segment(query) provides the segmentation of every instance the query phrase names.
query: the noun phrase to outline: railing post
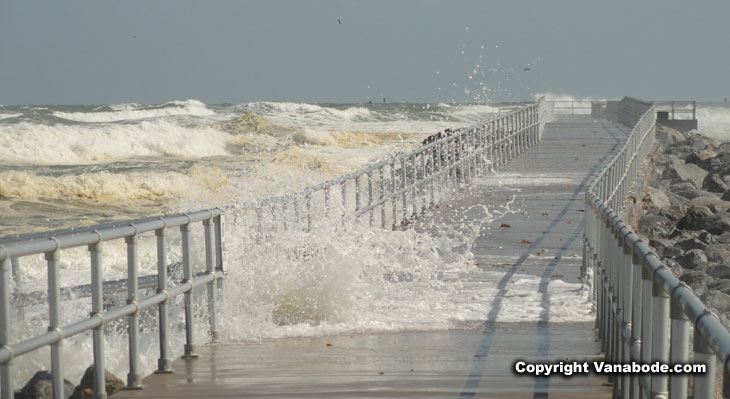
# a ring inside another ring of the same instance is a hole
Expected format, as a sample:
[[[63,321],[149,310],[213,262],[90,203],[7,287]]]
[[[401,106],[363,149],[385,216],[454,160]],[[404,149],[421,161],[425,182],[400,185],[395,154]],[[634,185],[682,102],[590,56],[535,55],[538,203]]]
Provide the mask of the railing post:
[[[0,348],[7,348],[12,344],[11,339],[11,328],[10,285],[11,259],[5,258],[0,261]],[[12,375],[12,358],[0,366],[0,394],[3,399],[14,398],[14,387]]]
[[[386,223],[386,216],[385,193],[385,184],[384,169],[384,165],[379,168],[380,195],[379,199],[381,210],[381,228],[385,229]]]
[[[305,204],[307,216],[306,219],[307,221],[307,225],[306,230],[307,232],[311,231],[312,225],[312,208],[311,197],[312,193],[308,192],[305,196]]]
[[[361,198],[360,181],[360,176],[356,176],[354,177],[355,187],[355,204],[354,213],[357,217],[357,215],[360,209]]]
[[[641,361],[642,333],[642,305],[641,301],[642,295],[642,279],[643,259],[632,250],[632,277],[633,281],[632,292],[632,331],[632,352],[640,356],[632,356],[632,360]],[[640,380],[638,375],[632,373],[631,378],[631,387],[630,398],[634,399],[638,399],[641,394]]]
[[[99,237],[99,242],[89,245],[91,261],[91,290],[92,298],[91,302],[92,308],[91,317],[96,317],[100,319],[100,325],[92,330],[94,365],[94,395],[96,399],[103,399],[107,397],[105,382],[104,341],[103,300],[103,281],[102,258],[102,249],[101,247],[102,237],[100,233],[96,232]]]
[[[214,234],[211,221],[212,217],[211,218],[203,220],[204,230],[205,253],[206,263],[206,274],[209,275],[215,276],[214,251]],[[220,335],[217,326],[216,308],[215,283],[215,279],[206,284],[207,288],[209,330],[210,337],[214,341],[219,341]]]
[[[222,215],[214,216],[214,231],[215,239],[216,261],[216,279],[217,283],[216,285],[218,290],[221,291],[223,288],[224,273],[223,260],[222,221]]]
[[[652,339],[653,328],[652,323],[653,317],[652,304],[653,276],[648,267],[645,257],[642,266],[642,274],[641,278],[642,290],[641,302],[642,306],[641,315],[641,361],[647,363],[651,363]],[[643,384],[647,389],[651,389],[651,374],[647,374],[639,377],[644,380]]]
[[[653,286],[653,290],[652,337],[652,354],[651,358],[652,362],[660,362],[665,364],[669,362],[669,349],[670,303],[669,296],[658,281],[654,280]],[[659,397],[666,398],[668,395],[668,374],[656,374],[652,376],[651,392],[652,390],[652,397]]]
[[[169,343],[169,332],[168,311],[169,297],[167,297],[167,272],[165,227],[155,230],[157,242],[157,261],[158,285],[157,292],[166,294],[166,299],[158,305],[159,341],[160,354],[158,360],[158,367],[155,373],[172,373],[171,360],[168,353]]]
[[[324,189],[324,204],[325,218],[329,220],[330,214],[330,190],[328,185]]]
[[[395,172],[395,161],[391,161],[390,165],[391,183],[392,191],[390,197],[391,197],[392,213],[392,228],[395,229],[397,222],[397,184]]]
[[[404,223],[408,218],[407,194],[407,178],[406,159],[402,157],[401,162],[401,170],[400,168],[401,174],[402,194],[403,216]]]
[[[368,170],[367,174],[368,186],[368,198],[369,220],[369,225],[373,227],[374,221],[374,208],[372,207],[373,201],[373,191],[372,172]]]
[[[61,309],[59,265],[59,256],[58,243],[55,239],[51,238],[56,244],[56,250],[45,253],[45,258],[47,262],[49,317],[49,322],[48,331],[55,331],[61,334],[63,327],[61,321]],[[51,345],[51,360],[53,397],[62,399],[64,397],[63,358],[63,339],[59,338],[57,342]]]
[[[342,216],[341,222],[344,227],[346,219],[347,211],[346,197],[347,195],[347,180],[345,180],[341,182],[341,184]]]
[[[693,399],[715,399],[715,394],[716,356],[707,340],[703,337],[699,329],[695,326],[694,335],[694,363],[699,364],[706,364],[707,372],[703,374],[695,374],[693,377]],[[703,317],[713,317],[715,316],[705,314]],[[698,323],[699,319],[694,323]]]
[[[184,351],[183,358],[196,358],[199,356],[195,353],[194,334],[194,324],[192,289],[192,284],[193,276],[190,249],[190,219],[188,216],[188,222],[180,226],[182,237],[182,257],[183,277],[182,284],[190,284],[191,289],[184,293],[184,303],[186,342],[184,346]]]
[[[689,363],[689,344],[690,324],[689,320],[678,303],[672,299],[670,307],[671,327],[671,341],[670,360],[671,364],[685,364]],[[670,374],[670,378],[669,399],[686,399],[688,391],[688,375],[683,373],[677,374]],[[675,290],[680,287],[685,288],[680,285]]]
[[[137,310],[128,316],[129,352],[129,372],[127,376],[127,389],[141,389],[141,382],[142,376],[140,372],[139,331],[138,283],[138,260],[137,247],[138,237],[136,231],[136,227],[132,225],[135,230],[135,234],[125,238],[127,249],[128,280],[127,283],[127,304],[133,304],[137,306]]]
[[[416,218],[418,211],[417,201],[418,197],[417,192],[417,182],[418,178],[417,173],[417,169],[416,154],[413,154],[409,159],[411,165],[411,169],[413,174],[412,181],[412,199],[411,197],[412,203],[412,215],[411,213],[412,218]]]

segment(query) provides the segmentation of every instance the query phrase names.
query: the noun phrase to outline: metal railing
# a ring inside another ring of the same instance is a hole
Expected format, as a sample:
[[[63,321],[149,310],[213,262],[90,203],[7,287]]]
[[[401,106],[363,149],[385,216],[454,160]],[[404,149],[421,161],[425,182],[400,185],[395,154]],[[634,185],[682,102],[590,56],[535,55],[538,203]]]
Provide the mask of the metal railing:
[[[165,216],[157,219],[140,219],[123,224],[37,234],[0,243],[0,390],[3,398],[14,398],[14,387],[12,375],[13,360],[22,355],[49,346],[51,350],[52,385],[55,398],[62,398],[64,390],[62,348],[64,340],[92,329],[94,368],[94,389],[96,397],[105,397],[104,325],[114,320],[127,317],[129,353],[129,372],[127,376],[127,388],[139,388],[141,383],[139,341],[140,311],[157,305],[159,328],[159,346],[158,372],[169,372],[171,363],[169,352],[169,330],[172,324],[168,319],[168,307],[171,300],[179,295],[184,295],[185,335],[184,356],[196,357],[193,330],[193,290],[202,285],[207,286],[208,318],[211,336],[217,339],[216,314],[216,288],[222,288],[223,267],[222,248],[221,209],[213,209],[194,213]],[[13,341],[10,283],[12,269],[17,272],[12,277],[19,279],[19,259],[34,254],[44,254],[47,266],[48,282],[48,329],[46,333],[18,342]],[[91,313],[88,317],[63,326],[61,309],[60,260],[64,249],[88,246],[91,267],[90,274]],[[104,242],[125,239],[127,264],[127,300],[124,306],[105,308],[102,258]],[[156,235],[157,264],[156,294],[148,296],[140,296],[138,250],[140,237],[147,232]],[[181,232],[182,280],[179,284],[168,285],[167,250],[166,238],[168,230],[178,226]],[[205,272],[195,274],[191,260],[191,228],[201,222],[203,226],[205,262]]]
[[[485,168],[493,168],[501,165],[540,141],[546,121],[552,117],[552,104],[543,98],[537,102],[493,118],[480,124],[459,130],[454,133],[407,152],[399,154],[352,173],[308,188],[298,193],[265,199],[241,208],[232,214],[234,224],[243,222],[255,227],[249,230],[256,233],[256,239],[263,240],[268,232],[292,229],[310,230],[314,219],[330,219],[338,216],[344,224],[347,218],[359,218],[367,214],[370,225],[378,225],[383,228],[405,225],[425,210],[437,203],[445,191],[454,189],[483,172]]]
[[[690,346],[693,352],[692,362],[706,364],[706,373],[692,375],[692,397],[696,399],[715,398],[716,361],[718,356],[725,370],[723,374],[723,397],[730,397],[730,382],[727,371],[730,359],[730,334],[717,317],[698,299],[687,285],[677,279],[622,218],[634,184],[640,172],[642,163],[654,144],[655,136],[656,105],[625,97],[621,102],[620,119],[630,124],[633,129],[624,146],[591,184],[586,193],[585,263],[594,270],[594,292],[597,310],[596,324],[607,361],[611,363],[627,363],[632,361],[644,363],[685,364],[689,362]],[[676,373],[652,374],[634,374],[617,374],[611,377],[617,397],[688,398],[689,375]],[[690,343],[690,326],[694,326],[693,339]]]
[[[568,114],[572,115],[579,114],[590,114],[594,104],[599,103],[605,103],[606,101],[578,100],[555,100],[550,102],[553,102],[554,111],[559,114]]]
[[[139,356],[140,311],[157,305],[160,350],[157,372],[170,372],[169,336],[171,324],[168,317],[170,300],[184,294],[185,357],[195,357],[193,318],[193,290],[204,284],[207,288],[209,333],[213,339],[217,339],[216,304],[216,288],[221,290],[223,274],[222,210],[218,208],[189,214],[175,215],[0,239],[0,392],[3,398],[13,398],[13,359],[50,345],[54,398],[62,398],[64,364],[61,349],[64,340],[86,331],[92,331],[95,376],[94,389],[96,397],[105,397],[104,370],[104,325],[114,320],[127,318],[129,357],[128,388],[141,388]],[[501,165],[540,141],[545,124],[552,115],[552,104],[541,98],[539,101],[452,134],[405,153],[399,154],[363,169],[290,195],[265,199],[243,207],[225,208],[232,225],[243,220],[253,221],[250,231],[259,241],[268,232],[284,229],[310,230],[315,218],[335,219],[339,223],[368,214],[370,225],[375,225],[376,214],[382,228],[401,226],[437,202],[444,190],[452,190],[487,169]],[[42,292],[19,293],[22,257],[43,253],[47,265],[49,322],[47,332],[18,342],[13,341],[11,299],[19,299],[26,304],[45,304]],[[59,261],[63,249],[89,246],[92,284],[72,287],[61,287]],[[102,243],[122,239],[126,243],[127,276],[124,280],[104,281],[102,270]],[[144,234],[155,232],[158,274],[139,277],[138,239]],[[179,226],[181,233],[182,278],[178,283],[168,275],[166,230]],[[91,316],[62,326],[61,300],[91,295]],[[205,270],[196,274],[191,259],[192,240],[190,232],[192,225],[203,222]],[[105,308],[104,294],[120,291],[127,287],[126,305]],[[154,295],[141,297],[140,291],[144,288],[156,288]],[[16,288],[11,296],[11,280]]]
[[[664,111],[671,112],[671,119],[676,119],[676,115],[687,115],[691,114],[691,119],[696,119],[696,101],[673,101],[655,101],[654,103],[657,111]]]

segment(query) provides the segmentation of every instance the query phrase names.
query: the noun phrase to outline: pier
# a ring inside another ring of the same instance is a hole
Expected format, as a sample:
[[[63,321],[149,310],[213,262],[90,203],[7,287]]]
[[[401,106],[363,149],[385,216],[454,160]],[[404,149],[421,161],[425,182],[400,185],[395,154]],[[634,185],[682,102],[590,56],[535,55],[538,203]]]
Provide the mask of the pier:
[[[717,355],[724,364],[730,353],[730,335],[689,291],[681,286],[648,250],[619,215],[625,213],[644,159],[653,143],[656,105],[626,98],[617,107],[618,119],[611,121],[590,115],[548,115],[549,107],[544,100],[368,168],[287,198],[262,201],[240,217],[251,221],[256,238],[278,228],[299,228],[307,232],[318,215],[313,202],[324,204],[320,216],[336,219],[331,203],[342,203],[341,223],[352,217],[368,220],[376,228],[412,228],[428,233],[433,226],[448,225],[458,229],[466,222],[479,225],[470,249],[474,256],[474,272],[463,278],[468,291],[490,286],[495,291],[490,310],[479,323],[467,322],[449,330],[370,333],[201,345],[193,339],[192,289],[206,286],[211,337],[217,337],[214,289],[222,289],[224,271],[220,210],[146,221],[129,226],[115,226],[56,238],[0,247],[2,289],[7,290],[12,258],[32,253],[45,253],[50,269],[55,265],[54,253],[67,246],[90,245],[92,265],[101,263],[101,241],[124,237],[133,249],[137,233],[153,231],[164,242],[166,227],[181,227],[183,277],[179,285],[167,286],[165,274],[154,296],[140,296],[135,257],[131,255],[127,305],[110,310],[102,309],[102,293],[111,287],[96,274],[90,288],[94,312],[90,318],[64,327],[51,312],[51,328],[43,335],[16,345],[7,330],[0,331],[3,397],[8,397],[12,357],[50,345],[54,369],[61,373],[60,346],[64,338],[89,329],[94,331],[95,366],[103,371],[103,322],[128,317],[130,331],[137,331],[139,310],[164,305],[177,295],[184,295],[186,328],[185,356],[173,361],[166,356],[166,320],[160,321],[161,347],[158,372],[143,379],[135,369],[135,333],[130,333],[130,370],[127,389],[113,395],[119,398],[225,397],[318,398],[395,397],[579,398],[658,397],[686,397],[688,377],[582,374],[566,376],[536,377],[514,372],[515,362],[539,363],[571,362],[688,361],[689,320],[694,321],[694,359],[711,363],[711,372],[693,379],[692,393],[697,399],[714,396],[714,367]],[[204,225],[206,271],[196,273],[190,264],[189,225],[200,222]],[[551,300],[557,293],[574,296],[577,314],[591,315],[591,320],[559,322],[566,309]],[[535,314],[526,321],[499,321],[507,306],[525,306]],[[524,299],[512,283],[515,278],[532,278],[539,300]],[[510,209],[498,218],[483,220],[479,209],[498,209],[509,201]],[[52,304],[61,296],[58,284],[49,271],[49,290]],[[278,225],[289,211],[301,226]],[[101,380],[96,381],[97,397],[105,397]],[[445,197],[441,192],[458,188],[459,195]],[[167,273],[162,260],[159,273]]]

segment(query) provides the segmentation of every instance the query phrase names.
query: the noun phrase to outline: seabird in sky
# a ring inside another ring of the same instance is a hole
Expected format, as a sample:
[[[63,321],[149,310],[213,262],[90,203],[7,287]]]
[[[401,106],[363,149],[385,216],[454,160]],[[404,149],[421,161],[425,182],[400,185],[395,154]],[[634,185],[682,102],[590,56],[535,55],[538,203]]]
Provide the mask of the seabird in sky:
[[[341,20],[339,19],[337,19],[339,24],[342,24]]]

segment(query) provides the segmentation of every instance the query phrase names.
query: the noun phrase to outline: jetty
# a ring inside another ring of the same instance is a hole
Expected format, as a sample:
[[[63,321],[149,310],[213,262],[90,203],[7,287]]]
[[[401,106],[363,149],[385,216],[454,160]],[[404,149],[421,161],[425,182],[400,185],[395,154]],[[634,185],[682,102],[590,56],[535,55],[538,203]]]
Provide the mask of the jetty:
[[[628,221],[641,181],[642,165],[653,145],[659,104],[627,98],[620,101],[562,105],[545,101],[516,105],[513,111],[477,126],[456,132],[362,170],[289,196],[263,200],[246,209],[219,209],[57,233],[51,236],[18,237],[0,242],[0,290],[0,372],[3,398],[10,398],[19,387],[12,379],[13,358],[50,345],[55,398],[63,391],[63,339],[91,329],[96,373],[94,397],[104,397],[104,324],[114,320],[127,320],[130,360],[127,388],[113,394],[117,398],[254,397],[287,398],[429,397],[542,398],[676,397],[715,398],[717,361],[725,365],[730,355],[730,334],[685,285],[681,284],[633,231]],[[464,284],[491,286],[496,292],[482,322],[464,322],[457,328],[440,331],[407,331],[217,343],[196,338],[192,324],[195,297],[208,304],[209,337],[217,339],[216,290],[225,289],[224,218],[231,214],[251,225],[252,237],[262,239],[278,229],[300,229],[305,235],[320,218],[346,224],[356,218],[378,228],[411,228],[428,233],[433,226],[450,225],[457,229],[468,220],[479,225],[471,248],[476,265]],[[49,267],[49,329],[44,334],[19,342],[13,339],[9,286],[23,256],[44,253]],[[93,310],[89,318],[62,326],[59,305],[64,295],[57,278],[59,252],[77,246],[89,246],[93,274],[88,288]],[[544,376],[518,372],[517,361],[525,364],[592,363],[690,363],[704,362],[710,370],[701,374],[606,374],[594,372]],[[147,376],[140,375],[138,337],[141,310],[157,311],[160,347],[157,373]],[[124,239],[129,249],[129,277],[124,281],[105,281],[101,273],[101,243],[116,239]],[[528,321],[499,321],[507,303],[520,303],[511,283],[516,276],[534,279],[539,300],[523,301],[537,315]],[[186,339],[184,357],[170,359],[168,302],[180,294],[184,299]],[[158,251],[158,275],[146,279],[137,275],[136,236],[155,233]],[[555,281],[569,284],[580,312],[596,317],[588,321],[560,322],[560,309],[551,300]],[[170,227],[182,231],[181,278],[169,285],[165,238]],[[204,237],[205,270],[194,270],[191,264],[190,226],[197,226]],[[128,294],[126,303],[112,308],[104,302],[104,293],[115,290]],[[480,219],[479,208],[496,209],[510,201],[511,211],[493,219]],[[488,272],[494,269],[502,272],[495,282]],[[205,291],[207,295],[193,296],[193,290]],[[721,369],[721,380],[727,380],[727,370]]]

